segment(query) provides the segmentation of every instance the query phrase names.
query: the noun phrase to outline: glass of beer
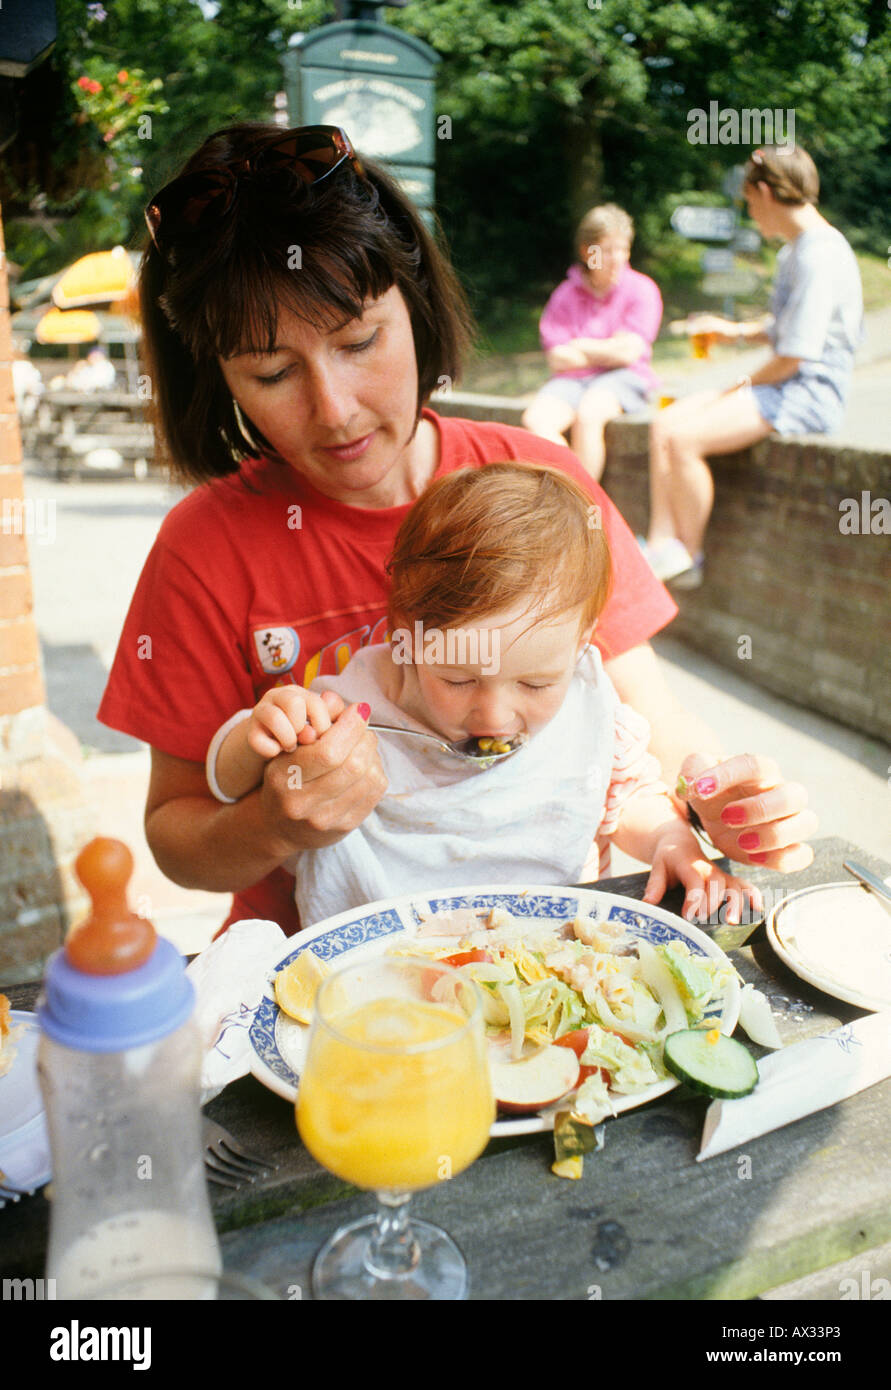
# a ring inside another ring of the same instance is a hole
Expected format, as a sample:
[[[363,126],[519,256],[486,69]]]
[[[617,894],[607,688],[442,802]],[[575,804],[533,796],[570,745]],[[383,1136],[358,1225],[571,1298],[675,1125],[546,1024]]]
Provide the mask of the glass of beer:
[[[693,332],[690,339],[694,358],[701,359],[709,358],[711,348],[717,340],[719,336],[715,333],[705,332]]]
[[[468,1295],[465,1259],[447,1234],[429,1223],[408,1219],[411,1194],[457,1175],[471,1164],[486,1146],[495,1111],[486,1051],[481,997],[478,987],[453,968],[425,958],[381,957],[328,976],[317,995],[305,1066],[299,1082],[296,1116],[301,1139],[317,1161],[341,1178],[378,1194],[378,1212],[337,1230],[316,1258],[313,1273],[313,1297],[332,1299],[460,1299]]]

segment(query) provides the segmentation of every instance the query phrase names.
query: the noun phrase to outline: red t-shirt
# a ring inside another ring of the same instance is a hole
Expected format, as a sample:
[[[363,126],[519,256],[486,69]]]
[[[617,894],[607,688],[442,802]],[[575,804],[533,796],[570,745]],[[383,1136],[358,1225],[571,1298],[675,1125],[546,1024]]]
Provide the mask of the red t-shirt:
[[[324,496],[292,469],[262,459],[246,463],[240,472],[198,487],[168,513],[146,562],[129,610],[98,716],[100,721],[181,759],[202,763],[215,730],[238,709],[252,707],[267,689],[288,682],[308,685],[317,675],[338,673],[359,647],[385,639],[388,584],[385,568],[398,528],[412,504],[382,509],[357,508]],[[677,607],[646,565],[632,534],[609,499],[568,450],[512,426],[443,417],[424,411],[441,435],[437,476],[494,461],[516,459],[558,467],[584,486],[600,508],[613,563],[613,587],[595,634],[606,660],[646,641],[674,617]],[[300,928],[291,896],[293,880],[280,869],[252,888],[235,895],[229,922],[248,917],[271,918],[289,934]]]

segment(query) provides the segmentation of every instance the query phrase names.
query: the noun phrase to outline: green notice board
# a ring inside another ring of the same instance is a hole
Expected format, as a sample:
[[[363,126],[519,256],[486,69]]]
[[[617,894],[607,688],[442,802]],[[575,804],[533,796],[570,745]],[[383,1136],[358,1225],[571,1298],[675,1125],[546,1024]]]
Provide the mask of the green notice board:
[[[285,78],[290,120],[294,125],[323,124],[342,126],[360,153],[383,162],[421,209],[433,207],[434,129],[434,71],[440,55],[424,43],[387,26],[369,21],[345,21],[326,25],[305,35],[285,56]]]

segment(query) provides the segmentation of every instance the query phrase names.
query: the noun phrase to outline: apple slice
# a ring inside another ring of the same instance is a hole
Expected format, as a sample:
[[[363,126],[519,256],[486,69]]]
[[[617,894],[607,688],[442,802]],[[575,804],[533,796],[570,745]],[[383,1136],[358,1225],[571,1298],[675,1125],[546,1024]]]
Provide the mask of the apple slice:
[[[492,1049],[490,1053],[490,1068],[494,1095],[499,1109],[507,1113],[535,1112],[558,1101],[578,1084],[580,1067],[577,1056],[570,1048],[550,1045],[516,1061],[509,1060],[503,1048]]]

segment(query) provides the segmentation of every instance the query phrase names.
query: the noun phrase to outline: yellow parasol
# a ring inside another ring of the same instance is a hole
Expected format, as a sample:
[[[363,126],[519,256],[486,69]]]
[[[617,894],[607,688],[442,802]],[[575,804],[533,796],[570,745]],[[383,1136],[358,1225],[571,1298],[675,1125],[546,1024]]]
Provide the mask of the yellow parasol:
[[[53,301],[59,309],[71,309],[79,306],[113,302],[126,299],[132,294],[136,283],[136,271],[130,255],[123,246],[116,246],[112,250],[89,254],[79,259],[64,271],[52,290]]]
[[[79,344],[97,340],[101,330],[100,321],[94,313],[86,310],[75,310],[64,312],[56,307],[46,312],[36,325],[35,334],[37,341],[44,344]]]

